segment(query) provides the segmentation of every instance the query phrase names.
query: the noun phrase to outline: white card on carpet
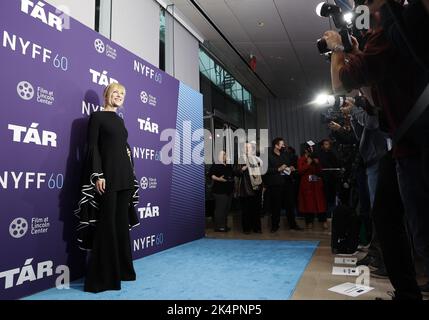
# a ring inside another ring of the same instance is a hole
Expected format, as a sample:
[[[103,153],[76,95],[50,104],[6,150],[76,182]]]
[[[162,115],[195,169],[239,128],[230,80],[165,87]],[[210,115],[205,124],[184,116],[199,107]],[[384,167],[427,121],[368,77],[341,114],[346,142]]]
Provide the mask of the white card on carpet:
[[[344,257],[352,257],[356,256],[359,252],[360,251],[355,251],[354,253],[348,254],[337,254],[337,256]]]
[[[356,297],[369,292],[370,291],[374,289],[374,288],[366,286],[361,285],[357,285],[353,283],[346,283],[333,287],[327,290],[352,297]]]
[[[357,261],[357,257],[335,257],[334,263],[337,264],[354,265],[356,265]]]
[[[334,266],[332,270],[332,274],[335,275],[342,275],[353,276],[357,276],[359,275],[356,269],[357,268],[349,267],[342,267]]]

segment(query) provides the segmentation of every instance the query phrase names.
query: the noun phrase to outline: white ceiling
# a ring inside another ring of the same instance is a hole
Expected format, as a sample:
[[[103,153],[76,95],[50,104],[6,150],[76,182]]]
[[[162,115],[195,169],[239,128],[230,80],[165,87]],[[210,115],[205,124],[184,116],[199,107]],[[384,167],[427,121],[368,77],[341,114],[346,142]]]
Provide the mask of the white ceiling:
[[[198,4],[245,59],[249,59],[250,53],[257,57],[257,67],[256,72],[278,97],[309,96],[313,95],[315,91],[329,87],[329,64],[318,53],[315,42],[329,27],[329,20],[315,15],[315,7],[322,0],[196,0]],[[246,85],[258,96],[263,97],[269,96],[268,92],[236,54],[215,30],[198,11],[189,0],[173,0],[172,2],[190,22],[203,36],[206,40],[206,44],[227,67]],[[264,22],[264,27],[258,27],[258,22]]]

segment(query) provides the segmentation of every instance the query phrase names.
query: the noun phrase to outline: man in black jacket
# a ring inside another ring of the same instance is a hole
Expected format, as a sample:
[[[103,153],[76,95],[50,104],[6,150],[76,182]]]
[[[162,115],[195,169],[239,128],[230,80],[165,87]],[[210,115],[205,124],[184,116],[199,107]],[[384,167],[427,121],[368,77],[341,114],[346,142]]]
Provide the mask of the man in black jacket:
[[[296,169],[292,166],[291,167],[288,157],[286,157],[284,152],[285,146],[284,138],[277,137],[272,142],[272,150],[268,157],[268,170],[264,180],[266,185],[267,185],[270,198],[270,204],[272,219],[272,223],[271,232],[273,233],[279,229],[281,206],[282,208],[282,200],[285,195],[285,189],[287,181],[286,175],[287,176]],[[290,209],[290,205],[288,205],[287,216],[290,229],[299,229],[296,223],[294,209]],[[290,188],[290,198],[293,198],[293,188]]]

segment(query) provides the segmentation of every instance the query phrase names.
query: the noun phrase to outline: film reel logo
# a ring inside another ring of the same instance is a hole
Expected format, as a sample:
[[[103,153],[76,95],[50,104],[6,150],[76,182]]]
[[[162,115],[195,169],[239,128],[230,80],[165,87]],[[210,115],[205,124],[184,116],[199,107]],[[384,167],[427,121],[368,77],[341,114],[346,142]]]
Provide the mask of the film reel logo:
[[[28,229],[28,223],[26,219],[22,218],[15,218],[11,223],[9,227],[9,232],[12,237],[18,239],[18,238],[22,238],[27,233]]]
[[[140,95],[141,100],[144,104],[148,103],[149,97],[147,93],[148,92],[142,91]]]
[[[105,51],[105,46],[104,42],[100,39],[96,39],[94,42],[94,46],[97,52],[101,54],[103,54]]]
[[[144,190],[146,190],[148,188],[149,184],[148,179],[146,177],[142,177],[140,181],[140,187]]]
[[[31,83],[30,83],[27,81],[22,81],[18,83],[17,88],[17,92],[19,96],[21,99],[29,101],[29,100],[33,99],[35,92],[34,88]]]

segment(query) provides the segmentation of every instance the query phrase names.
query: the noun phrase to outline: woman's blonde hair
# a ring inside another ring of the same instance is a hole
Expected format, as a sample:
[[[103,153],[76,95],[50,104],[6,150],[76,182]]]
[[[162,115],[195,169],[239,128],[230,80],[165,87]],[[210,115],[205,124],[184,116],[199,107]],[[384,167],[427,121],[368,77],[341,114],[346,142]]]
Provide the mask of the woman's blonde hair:
[[[122,84],[118,83],[112,83],[106,87],[104,91],[104,104],[107,105],[112,105],[111,102],[111,96],[114,90],[123,91],[124,96],[124,98],[126,94],[126,90],[125,88]]]

